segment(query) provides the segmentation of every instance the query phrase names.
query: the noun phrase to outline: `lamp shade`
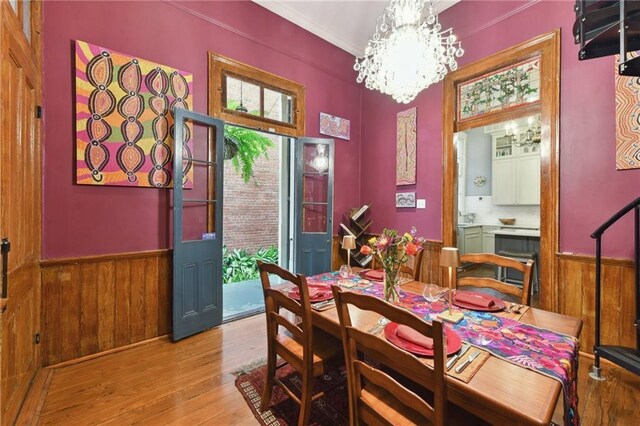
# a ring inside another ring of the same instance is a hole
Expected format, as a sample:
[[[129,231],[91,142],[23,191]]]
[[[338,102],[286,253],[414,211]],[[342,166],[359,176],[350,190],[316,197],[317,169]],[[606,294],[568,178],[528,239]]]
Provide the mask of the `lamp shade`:
[[[342,244],[342,248],[346,250],[355,249],[356,247],[356,240],[354,236],[346,235],[343,237]]]
[[[460,261],[459,252],[457,248],[453,247],[444,247],[441,252],[440,261],[440,266],[451,267],[456,267],[460,266]]]

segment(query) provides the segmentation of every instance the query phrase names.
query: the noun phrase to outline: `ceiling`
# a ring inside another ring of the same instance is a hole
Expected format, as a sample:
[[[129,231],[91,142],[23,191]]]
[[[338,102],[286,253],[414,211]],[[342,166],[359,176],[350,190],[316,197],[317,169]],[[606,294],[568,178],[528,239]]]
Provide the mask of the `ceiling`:
[[[389,1],[383,0],[252,0],[256,3],[318,36],[332,44],[356,56],[361,56],[368,41],[375,31],[376,20],[383,12]],[[434,6],[440,13],[461,0],[431,0]]]

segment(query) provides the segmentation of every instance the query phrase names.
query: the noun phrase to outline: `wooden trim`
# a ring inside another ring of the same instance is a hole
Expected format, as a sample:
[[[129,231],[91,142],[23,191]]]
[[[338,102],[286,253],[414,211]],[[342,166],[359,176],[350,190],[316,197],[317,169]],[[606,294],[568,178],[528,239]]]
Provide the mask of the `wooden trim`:
[[[17,426],[24,426],[37,424],[55,372],[52,368],[41,368],[38,371],[34,379],[31,384],[29,391],[18,414],[15,424]]]
[[[172,249],[159,249],[155,250],[152,250],[136,252],[130,252],[100,255],[87,256],[74,258],[62,258],[42,260],[40,262],[40,267],[49,267],[74,264],[108,261],[122,260],[125,259],[136,259],[160,256],[163,255],[168,255],[172,253]]]
[[[142,346],[159,341],[169,341],[169,335],[163,335],[152,338],[138,342],[119,347],[88,355],[83,357],[77,358],[51,365],[44,369],[55,369],[69,366],[77,364],[120,352]]]
[[[556,255],[559,260],[569,260],[578,262],[591,263],[595,263],[595,256],[591,255],[580,254],[564,253],[557,253]],[[634,261],[631,259],[616,258],[608,257],[602,257],[601,259],[603,265],[619,266],[633,268],[634,266]]]
[[[559,29],[537,37],[465,66],[447,75],[444,81],[443,102],[443,180],[442,203],[443,225],[442,233],[444,246],[455,246],[457,221],[456,209],[457,191],[456,149],[452,142],[455,132],[487,124],[491,122],[504,121],[537,112],[541,114],[542,137],[541,148],[541,187],[546,189],[541,192],[540,216],[541,236],[540,262],[541,300],[543,309],[558,311],[557,259],[555,255],[558,251],[559,187],[559,159],[560,33]],[[505,111],[494,112],[460,123],[456,121],[457,85],[539,54],[540,58],[541,90],[539,104],[531,104]]]
[[[306,121],[305,117],[306,101],[305,86],[301,84],[213,52],[209,52],[208,91],[208,109],[209,115],[219,118],[228,123],[255,129],[265,132],[294,137],[301,137],[305,135],[305,129]],[[286,94],[291,95],[293,99],[294,123],[280,123],[274,120],[231,111],[224,107],[223,102],[225,91],[223,81],[227,74],[240,79],[260,85],[262,93],[262,86]]]

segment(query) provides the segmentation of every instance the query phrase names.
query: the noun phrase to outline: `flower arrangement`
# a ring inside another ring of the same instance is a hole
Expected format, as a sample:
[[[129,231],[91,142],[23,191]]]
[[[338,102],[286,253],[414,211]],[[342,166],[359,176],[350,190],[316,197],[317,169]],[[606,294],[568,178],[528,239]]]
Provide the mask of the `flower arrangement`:
[[[384,229],[381,235],[377,237],[373,237],[368,240],[368,244],[361,246],[361,253],[367,255],[372,254],[380,259],[385,276],[384,279],[384,293],[385,299],[394,301],[398,299],[398,292],[396,286],[397,277],[402,265],[406,264],[410,257],[415,255],[423,248],[424,238],[416,236],[417,230],[413,226],[409,232],[399,235],[397,230],[388,229]]]

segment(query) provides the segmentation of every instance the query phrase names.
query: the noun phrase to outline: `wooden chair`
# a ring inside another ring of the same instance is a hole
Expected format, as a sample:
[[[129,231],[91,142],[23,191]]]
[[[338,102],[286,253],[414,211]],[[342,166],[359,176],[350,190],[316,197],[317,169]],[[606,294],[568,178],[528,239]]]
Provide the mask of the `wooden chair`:
[[[529,260],[525,263],[509,258],[490,253],[479,253],[477,254],[466,254],[461,256],[461,263],[466,264],[479,264],[492,265],[504,268],[512,268],[523,273],[523,282],[522,287],[506,283],[490,277],[474,277],[466,276],[458,278],[457,283],[457,287],[470,286],[480,288],[490,288],[504,295],[507,295],[506,299],[515,297],[517,303],[529,306],[531,297],[532,281],[534,260]]]
[[[265,312],[267,323],[267,345],[268,349],[266,381],[261,404],[261,411],[265,411],[269,406],[274,384],[280,385],[290,398],[300,405],[300,411],[298,425],[305,425],[309,423],[312,401],[323,395],[322,392],[312,396],[312,390],[314,379],[341,365],[343,361],[341,343],[333,337],[312,326],[311,309],[306,278],[299,274],[295,275],[276,265],[258,261],[258,265],[265,299]],[[302,377],[302,390],[300,398],[276,377],[276,370],[287,364],[293,367]],[[283,292],[271,287],[269,274],[273,274],[294,285],[299,289],[301,298],[299,302],[291,298]],[[284,308],[299,318],[299,322],[294,323],[280,313],[280,308]],[[277,356],[287,362],[277,366]],[[280,332],[280,326],[287,330]]]
[[[350,425],[359,425],[361,421],[369,425],[411,425],[432,423],[438,426],[444,425],[447,421],[446,408],[445,361],[443,330],[442,322],[435,320],[430,324],[410,313],[375,297],[345,291],[337,287],[332,287],[340,322],[348,380]],[[430,368],[415,356],[365,331],[360,330],[352,325],[349,305],[384,316],[394,322],[406,325],[426,336],[434,339],[434,369]],[[358,359],[358,351],[409,379],[419,378],[419,383],[433,391],[433,405],[380,369],[372,366]]]
[[[401,266],[399,272],[399,276],[411,278],[416,281],[419,281],[419,277],[421,268],[424,251],[424,249],[418,252],[415,256],[410,256],[410,261],[406,264]],[[372,261],[371,268],[374,269],[381,268],[382,266],[378,258],[374,257]]]

